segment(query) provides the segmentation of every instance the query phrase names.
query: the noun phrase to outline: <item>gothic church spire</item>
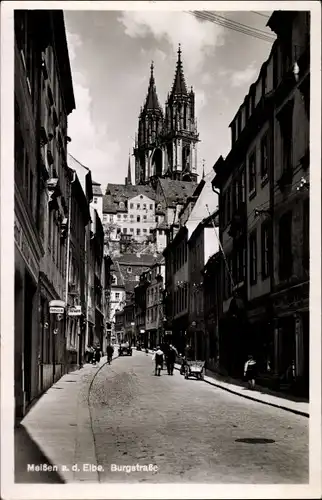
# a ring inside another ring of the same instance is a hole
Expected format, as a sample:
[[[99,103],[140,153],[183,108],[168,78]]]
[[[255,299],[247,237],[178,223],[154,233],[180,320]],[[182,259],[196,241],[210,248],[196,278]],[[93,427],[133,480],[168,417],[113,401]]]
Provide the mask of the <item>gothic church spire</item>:
[[[176,65],[176,71],[173,85],[171,93],[172,98],[175,95],[186,95],[188,94],[186,85],[185,80],[181,58],[181,45],[179,44],[178,52],[178,57]]]
[[[154,67],[153,60],[150,67],[151,74],[150,72],[150,75],[149,86],[147,95],[144,107],[144,111],[157,111],[162,112],[162,109],[159,103],[159,102],[156,90],[154,74]]]

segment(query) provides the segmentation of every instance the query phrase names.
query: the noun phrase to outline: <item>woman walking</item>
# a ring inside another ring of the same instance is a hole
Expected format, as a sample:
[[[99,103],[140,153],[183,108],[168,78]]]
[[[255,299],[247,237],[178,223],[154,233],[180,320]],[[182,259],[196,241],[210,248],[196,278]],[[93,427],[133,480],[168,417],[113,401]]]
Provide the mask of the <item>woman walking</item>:
[[[257,364],[252,355],[248,355],[248,361],[245,363],[244,368],[244,376],[246,377],[250,389],[254,390],[255,386],[255,380],[257,376]]]

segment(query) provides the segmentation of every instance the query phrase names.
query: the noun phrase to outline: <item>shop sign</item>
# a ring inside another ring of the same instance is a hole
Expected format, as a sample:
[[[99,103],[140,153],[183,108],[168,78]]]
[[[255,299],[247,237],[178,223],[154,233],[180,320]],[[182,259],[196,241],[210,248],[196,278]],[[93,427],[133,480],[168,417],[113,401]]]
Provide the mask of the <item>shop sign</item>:
[[[68,316],[81,316],[82,313],[81,306],[71,306],[68,311]]]
[[[50,314],[64,314],[65,308],[65,302],[60,300],[51,300],[49,304],[49,310]]]
[[[143,330],[142,328],[140,331],[141,334],[144,334],[145,332],[144,328]]]
[[[50,307],[50,314],[63,314],[64,312],[64,308],[60,307]]]
[[[33,253],[21,225],[15,216],[14,227],[14,236],[15,242],[21,253],[23,258],[25,261],[31,273],[37,282],[38,278],[39,267],[36,261],[33,256]]]
[[[170,330],[171,331],[167,330],[165,331],[165,335],[172,335],[172,331]]]

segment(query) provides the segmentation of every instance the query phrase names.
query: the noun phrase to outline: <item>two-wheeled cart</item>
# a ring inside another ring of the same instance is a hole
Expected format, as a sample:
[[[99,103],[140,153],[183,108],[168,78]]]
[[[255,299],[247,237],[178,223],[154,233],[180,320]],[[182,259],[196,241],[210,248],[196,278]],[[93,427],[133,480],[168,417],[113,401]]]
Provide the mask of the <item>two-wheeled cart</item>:
[[[200,380],[204,379],[204,370],[205,362],[203,361],[186,361],[185,368],[185,370],[184,375],[186,380],[190,377],[194,377]]]

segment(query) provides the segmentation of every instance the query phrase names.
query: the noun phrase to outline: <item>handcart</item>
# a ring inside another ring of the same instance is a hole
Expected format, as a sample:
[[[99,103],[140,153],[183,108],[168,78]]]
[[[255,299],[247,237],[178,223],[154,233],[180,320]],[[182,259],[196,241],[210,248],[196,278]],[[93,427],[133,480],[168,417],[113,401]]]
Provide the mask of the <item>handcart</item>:
[[[194,377],[200,380],[204,379],[204,370],[205,362],[203,361],[186,361],[185,370],[185,379],[187,379],[190,377]]]

